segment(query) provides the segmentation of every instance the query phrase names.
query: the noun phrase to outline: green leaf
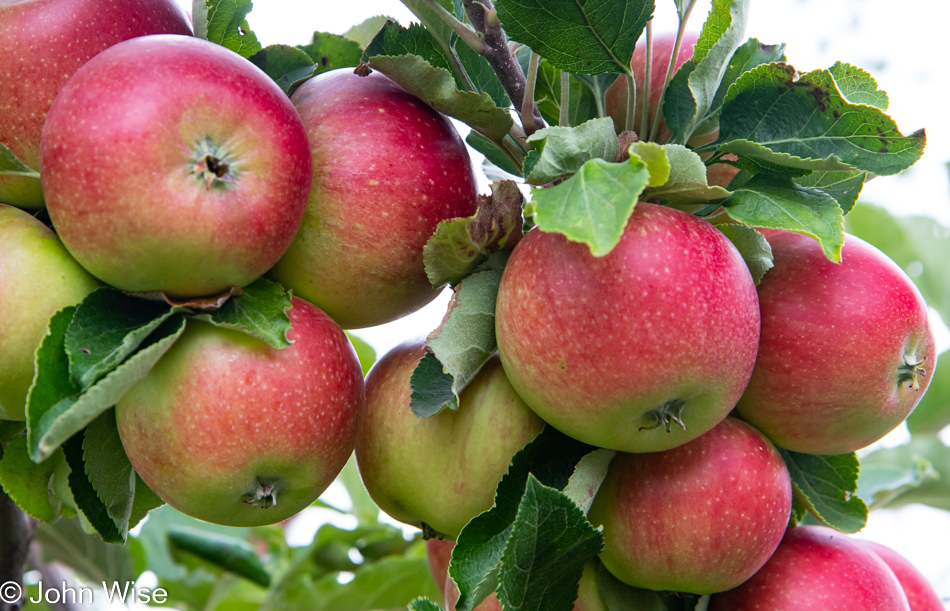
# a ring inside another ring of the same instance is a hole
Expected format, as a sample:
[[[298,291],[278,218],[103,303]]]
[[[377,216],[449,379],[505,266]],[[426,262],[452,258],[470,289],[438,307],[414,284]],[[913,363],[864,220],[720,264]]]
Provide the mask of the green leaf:
[[[576,75],[572,73],[569,77],[570,86],[569,93],[568,124],[573,127],[582,124],[603,114],[599,109],[598,102],[602,103],[603,96],[609,83],[604,84],[605,80],[599,77],[611,77],[611,81],[618,75]],[[539,62],[535,86],[535,103],[542,116],[549,125],[559,124],[561,101],[561,71],[542,57]],[[531,51],[529,47],[522,45],[516,50],[515,55],[524,73],[528,74]]]
[[[667,146],[662,146],[653,142],[647,142],[641,141],[633,143],[629,148],[627,152],[631,155],[635,155],[641,159],[646,165],[650,175],[647,189],[662,187],[668,182],[672,171],[670,159],[668,153],[671,149]]]
[[[308,54],[299,48],[287,45],[277,44],[267,46],[248,59],[274,80],[284,92],[290,95],[295,87],[313,75],[315,68],[318,68]]]
[[[602,551],[604,544],[603,533],[588,522],[582,510],[561,491],[541,484],[535,476],[529,474],[525,490],[501,560],[502,567],[498,596],[503,605],[528,611],[571,611],[584,565]]]
[[[36,534],[41,556],[45,562],[58,561],[73,570],[89,583],[114,582],[124,583],[135,580],[138,574],[134,569],[129,547],[104,543],[98,536],[85,534],[78,519],[62,518],[51,524],[40,524]]]
[[[355,460],[355,454],[351,456],[341,472],[339,480],[345,488],[352,504],[351,514],[355,516],[361,525],[370,525],[377,524],[380,510],[369,495],[362,483]]]
[[[871,511],[886,506],[903,494],[920,487],[926,483],[940,479],[940,475],[934,468],[932,463],[924,457],[915,454],[911,459],[910,464],[902,465],[862,465],[858,483],[858,496],[865,500]]]
[[[154,493],[136,473],[135,478],[135,485],[133,501],[129,523],[130,530],[136,527],[144,518],[148,514],[153,510],[158,508],[166,503]]]
[[[451,45],[451,41],[454,33],[450,26],[431,8],[426,0],[400,0],[419,20],[436,40],[443,49],[448,49]],[[436,0],[442,7],[450,12],[454,10],[452,0]]]
[[[668,179],[660,186],[647,186],[642,195],[642,199],[662,199],[674,204],[690,204],[713,200],[723,199],[731,194],[728,190],[718,186],[709,186],[707,180],[707,169],[700,156],[683,145],[661,145],[668,158],[669,172]]]
[[[437,111],[462,121],[494,142],[499,143],[513,126],[513,120],[506,109],[498,108],[488,94],[460,91],[457,87],[452,74],[446,70],[429,65],[423,58],[413,55],[402,55],[397,57],[379,56],[372,58],[369,63],[370,67],[384,73],[413,95],[419,98]]]
[[[252,11],[252,0],[193,0],[193,11],[195,35],[221,45],[237,53],[247,59],[262,49],[256,36],[250,29],[245,16]]]
[[[379,31],[362,53],[362,62],[367,63],[374,57],[381,56],[396,56],[409,54],[419,56],[425,60],[432,66],[451,71],[451,66],[443,48],[439,44],[428,30],[419,24],[413,23],[407,28],[389,20]],[[457,81],[457,86],[461,89],[461,83]]]
[[[733,193],[724,203],[730,216],[737,221],[752,226],[789,230],[811,236],[817,240],[827,258],[836,262],[841,261],[841,249],[844,243],[844,225],[842,209],[831,196],[820,190],[797,185],[786,179],[767,177],[761,180],[754,179]]]
[[[618,150],[618,143],[612,120],[608,118],[591,120],[577,127],[550,127],[539,130],[527,139],[536,149],[531,156],[536,156],[529,171],[526,164],[526,182],[536,185],[543,185],[557,179],[571,176],[578,172],[585,163],[593,159],[601,159],[611,162],[616,161]]]
[[[113,370],[135,352],[146,338],[173,314],[173,309],[165,302],[145,300],[105,286],[89,294],[77,308],[67,328],[64,345],[69,361],[70,374],[82,389],[86,389]]]
[[[750,0],[713,0],[711,10],[695,46],[693,56],[678,72],[669,87],[668,96],[664,103],[663,112],[672,134],[670,142],[684,145],[711,110],[723,79],[732,59],[744,36]]]
[[[535,222],[542,231],[561,233],[571,240],[587,244],[595,256],[603,256],[609,253],[619,241],[641,193],[650,181],[650,175],[646,165],[637,156],[631,156],[627,162],[612,163],[599,159],[590,160],[582,166],[579,172],[559,185],[549,188],[532,190],[532,205],[536,210]]]
[[[262,277],[243,289],[243,294],[231,298],[219,308],[209,313],[196,314],[194,318],[205,321],[217,326],[247,333],[264,341],[271,346],[278,349],[284,348],[292,344],[286,337],[291,325],[287,311],[292,307],[290,294],[279,284]]]
[[[673,611],[674,607],[667,606],[668,598],[659,592],[631,587],[621,582],[612,575],[603,565],[598,563],[596,578],[597,587],[605,606],[608,611]]]
[[[465,140],[468,145],[486,157],[486,161],[515,177],[522,177],[521,169],[492,141],[473,130],[469,132]]]
[[[563,490],[564,494],[580,508],[583,513],[587,514],[600,487],[606,476],[611,461],[616,454],[615,450],[599,449],[584,456],[576,466],[567,486]]]
[[[384,15],[378,15],[367,19],[360,23],[350,28],[343,36],[355,42],[364,48],[369,45],[378,32],[383,28],[387,21],[391,21],[395,22],[395,19]]]
[[[4,144],[0,142],[0,176],[21,176],[39,179],[40,173],[30,168],[24,163]]]
[[[365,375],[376,361],[377,357],[375,349],[363,339],[349,332],[345,332],[350,341],[353,346],[359,360],[363,374]]]
[[[38,462],[46,459],[63,443],[84,428],[103,412],[112,407],[131,386],[144,377],[180,336],[185,327],[185,318],[178,314],[163,323],[146,341],[139,351],[94,385],[82,393],[74,383],[64,380],[68,369],[62,345],[65,334],[65,323],[72,314],[72,308],[68,308],[53,316],[50,323],[50,334],[46,336],[37,353],[37,374],[28,396],[27,413],[29,444],[32,458]]]
[[[124,543],[127,535],[127,530],[120,529],[109,515],[108,509],[99,497],[85,470],[83,446],[84,432],[79,432],[63,444],[63,450],[71,471],[68,477],[69,487],[78,508],[102,539],[108,543]]]
[[[125,452],[117,427],[114,410],[110,409],[102,414],[85,429],[82,442],[84,470],[89,482],[104,506],[117,531],[124,534],[129,530],[134,498],[136,490],[136,474]]]
[[[830,71],[842,94],[853,104],[863,104],[875,107],[883,111],[888,110],[889,100],[887,93],[879,89],[876,81],[869,73],[860,68],[838,61],[831,67]]]
[[[848,214],[854,207],[868,177],[867,173],[859,171],[844,171],[838,172],[816,171],[808,175],[796,178],[795,183],[805,187],[809,187],[821,190],[834,198],[838,203],[844,214]]]
[[[938,433],[950,424],[950,352],[944,352],[939,356],[936,364],[928,367],[928,372],[931,377],[930,385],[919,403],[906,421],[908,428],[912,434]],[[950,472],[946,475],[950,479]]]
[[[313,76],[335,69],[351,67],[355,68],[360,62],[363,50],[359,44],[343,36],[322,32],[314,32],[310,43],[298,46],[313,60]]]
[[[189,528],[176,528],[168,531],[167,536],[173,551],[191,553],[204,561],[210,563],[223,570],[243,577],[265,588],[270,587],[271,577],[253,548],[247,542],[240,539]]]
[[[763,64],[785,61],[785,44],[767,45],[760,42],[755,38],[751,38],[738,47],[730,60],[709,110],[709,115],[718,114],[728,91],[731,85],[735,83],[741,75]]]
[[[944,444],[937,435],[918,434],[914,436],[909,443],[896,447],[877,450],[862,457],[862,471],[866,470],[886,469],[908,471],[924,461],[931,464],[934,470],[941,476],[937,479],[929,476],[921,479],[919,486],[905,488],[900,495],[889,498],[881,498],[876,507],[896,508],[916,503],[923,504],[950,512],[950,447]]]
[[[880,175],[894,174],[907,168],[920,158],[927,140],[923,130],[907,136],[902,135],[893,120],[877,108],[849,103],[841,94],[831,73],[826,70],[813,71],[799,76],[793,67],[779,63],[761,66],[741,76],[725,97],[720,123],[720,145],[735,140],[747,140],[758,143],[774,152],[804,159],[833,159],[858,169]],[[851,169],[830,167],[809,169]]]
[[[763,145],[748,140],[736,139],[719,146],[719,151],[725,153],[732,153],[739,156],[738,165],[754,173],[766,172],[794,177],[806,175],[812,171],[831,171],[854,172],[853,168],[839,160],[837,157],[819,158],[799,157],[786,153],[777,152]]]
[[[442,364],[434,354],[426,353],[413,371],[410,379],[411,397],[411,406],[413,413],[420,417],[429,417],[437,414],[445,408],[458,409],[458,399],[453,391],[454,377],[443,369]]]
[[[503,249],[512,250],[523,234],[523,221],[522,208],[524,199],[516,183],[510,180],[491,184],[492,196],[479,196],[479,206],[474,216],[441,221],[425,246],[423,252],[426,274],[433,287],[440,287],[446,284],[456,285],[467,277],[493,253]]]
[[[764,235],[755,229],[746,225],[728,224],[715,225],[736,247],[742,256],[748,267],[756,285],[758,285],[765,273],[775,265],[771,247]]]
[[[26,436],[19,436],[8,442],[0,458],[0,487],[25,513],[42,522],[52,522],[59,516],[61,503],[54,493],[52,482],[56,461],[48,461],[37,464],[30,459]]]
[[[0,457],[2,457],[2,446],[25,431],[25,423],[21,421],[12,421],[0,420]]]
[[[442,611],[442,608],[436,603],[424,597],[413,600],[407,608],[411,611]]]
[[[444,374],[451,377],[451,396],[446,395],[444,386],[446,378],[435,375],[435,363],[426,357],[419,364],[429,372],[425,380],[441,380],[442,385],[435,393],[429,386],[427,393],[417,392],[419,382],[415,370],[410,381],[412,387],[411,408],[417,416],[426,417],[436,414],[445,407],[457,408],[460,393],[477,374],[497,349],[495,334],[495,304],[502,273],[493,269],[476,273],[463,280],[456,288],[441,325],[426,342],[426,348],[437,360]]]
[[[831,456],[820,456],[794,452],[778,448],[790,472],[795,497],[817,518],[825,524],[842,532],[850,534],[858,532],[867,524],[868,507],[856,493],[860,467],[858,459],[854,453]]]
[[[634,47],[654,9],[654,0],[578,0],[574,2],[553,3],[542,0],[497,0],[495,7],[499,18],[509,37],[530,47],[559,69],[586,74],[597,74],[605,72],[628,73]]]
[[[464,43],[455,45],[455,50],[463,67],[476,88],[476,91],[488,94],[498,107],[507,108],[511,106],[511,101],[497,74],[486,59]],[[456,78],[461,82],[461,77]]]
[[[449,573],[459,587],[461,593],[457,606],[458,611],[470,611],[498,587],[501,560],[512,531],[527,486],[529,475],[533,475],[540,483],[562,491],[568,484],[578,462],[595,448],[568,437],[550,427],[546,427],[538,436],[514,456],[508,471],[497,486],[494,507],[472,519],[462,530],[453,551]]]

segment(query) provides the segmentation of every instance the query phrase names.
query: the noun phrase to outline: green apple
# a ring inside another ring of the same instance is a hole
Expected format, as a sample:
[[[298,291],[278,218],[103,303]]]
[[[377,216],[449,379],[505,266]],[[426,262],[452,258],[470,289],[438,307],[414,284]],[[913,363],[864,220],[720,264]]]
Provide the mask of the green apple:
[[[44,337],[50,317],[62,308],[78,303],[100,284],[72,258],[53,231],[29,214],[10,206],[0,204],[0,419],[23,420],[27,392],[34,376],[34,353]]]

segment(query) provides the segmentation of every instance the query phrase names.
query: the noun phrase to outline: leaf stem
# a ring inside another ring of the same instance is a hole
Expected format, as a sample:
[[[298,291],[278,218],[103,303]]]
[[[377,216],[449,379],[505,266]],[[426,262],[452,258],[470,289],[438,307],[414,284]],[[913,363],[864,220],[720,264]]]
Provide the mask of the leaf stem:
[[[641,118],[639,125],[639,129],[633,129],[645,140],[649,140],[649,134],[643,132],[649,123],[649,108],[652,95],[651,89],[653,38],[652,18],[646,24],[645,58],[643,80],[643,98],[641,102],[642,107]]]
[[[559,120],[559,126],[568,127],[570,122],[569,118],[570,98],[570,73],[561,69],[560,80],[560,97]]]
[[[526,78],[520,65],[514,57],[508,46],[507,38],[491,0],[463,0],[465,10],[468,18],[484,45],[484,50],[479,53],[485,57],[499,78],[514,107],[520,110],[523,106],[526,88]],[[535,106],[533,114],[534,130],[544,128],[544,122]]]
[[[475,30],[460,21],[450,12],[442,6],[438,0],[422,0],[427,6],[441,18],[443,22],[447,25],[469,46],[478,53],[484,55],[486,50],[484,41]]]
[[[635,118],[636,94],[636,84],[632,69],[626,73],[627,87],[627,104],[625,120],[625,129],[628,130],[633,126]]]
[[[686,8],[681,17],[675,41],[666,76],[658,103],[658,106],[650,132],[650,137],[658,135],[659,129],[659,124],[662,114],[662,109],[666,90],[672,78],[676,68],[676,63],[680,50],[687,22],[695,4],[695,0],[692,0]]]
[[[525,93],[523,102],[521,106],[521,119],[526,135],[529,135],[535,131],[534,114],[535,107],[534,102],[536,81],[540,58],[538,54],[533,51],[530,53],[528,76],[527,74]]]

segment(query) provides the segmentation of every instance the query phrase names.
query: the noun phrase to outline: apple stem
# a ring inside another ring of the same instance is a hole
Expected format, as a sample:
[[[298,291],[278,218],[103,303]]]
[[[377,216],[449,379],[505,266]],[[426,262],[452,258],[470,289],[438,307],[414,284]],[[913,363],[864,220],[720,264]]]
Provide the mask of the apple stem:
[[[644,66],[641,121],[638,129],[630,124],[626,129],[637,132],[639,136],[647,137],[644,131],[649,123],[649,109],[651,97],[652,57],[653,38],[652,19],[649,19],[646,24],[645,59]]]
[[[277,482],[266,482],[258,477],[256,489],[252,492],[243,495],[243,502],[250,505],[254,505],[264,509],[268,509],[277,505]]]
[[[672,78],[676,68],[676,63],[680,50],[687,23],[691,12],[695,4],[694,0],[687,5],[684,10],[679,16],[679,25],[672,52],[666,77],[663,82],[657,110],[653,123],[647,135],[643,140],[651,140],[658,135],[659,127],[666,90]]]
[[[639,431],[656,429],[662,425],[665,429],[667,433],[671,432],[672,423],[677,423],[684,431],[688,429],[682,419],[682,415],[686,402],[680,399],[673,399],[644,414],[643,418],[647,423],[638,429]]]
[[[534,102],[537,75],[539,64],[540,56],[536,53],[532,51],[530,55],[528,74],[526,80],[526,86],[524,98],[521,108],[521,120],[526,135],[530,135],[536,131],[533,117],[535,109]]]
[[[562,69],[560,77],[560,97],[559,120],[559,127],[570,127],[569,113],[570,101],[570,73]]]
[[[921,366],[926,359],[926,356],[917,361],[910,355],[904,355],[903,360],[903,364],[898,367],[898,385],[908,382],[908,387],[916,391],[920,391],[920,378],[927,376],[927,370]]]

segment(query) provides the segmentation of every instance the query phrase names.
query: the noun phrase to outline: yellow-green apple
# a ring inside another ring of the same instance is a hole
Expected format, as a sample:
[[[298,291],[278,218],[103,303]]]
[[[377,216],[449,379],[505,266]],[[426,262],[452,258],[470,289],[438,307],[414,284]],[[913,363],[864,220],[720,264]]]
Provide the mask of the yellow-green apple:
[[[823,526],[800,526],[788,529],[777,550],[761,570],[739,587],[711,596],[709,611],[910,611],[907,600],[897,578],[882,560],[843,534]]]
[[[936,352],[923,297],[906,274],[882,252],[854,236],[846,236],[840,265],[827,260],[816,240],[793,232],[768,232],[775,265],[763,278],[758,288],[762,317],[762,331],[758,357],[749,385],[738,404],[739,413],[781,447],[800,452],[819,454],[840,454],[860,449],[879,439],[902,423],[919,401],[931,380],[927,373],[935,366]]]
[[[191,26],[175,0],[3,0],[0,4],[0,38],[3,42],[3,67],[0,71],[0,141],[30,168],[38,171],[41,131],[52,101],[69,77],[82,65],[105,48],[132,37],[163,33],[191,35]],[[0,176],[0,202],[27,208],[39,208],[44,205],[40,180],[19,176]]]
[[[604,527],[605,547],[600,557],[605,567],[621,581],[635,587],[704,595],[730,589],[744,582],[764,565],[781,541],[789,520],[793,490],[786,465],[773,444],[750,425],[729,417],[703,436],[669,451],[640,454],[619,453],[612,460],[605,481],[598,492],[590,512],[591,523]]]
[[[911,562],[892,549],[876,542],[855,539],[856,543],[871,551],[887,564],[900,583],[908,600],[910,611],[945,611],[945,607],[939,596],[929,582]]]
[[[725,418],[745,387],[754,364],[759,335],[759,309],[753,279],[737,249],[710,223],[680,211],[643,202],[637,205],[617,246],[608,255],[596,258],[585,244],[568,241],[563,235],[531,230],[514,249],[501,280],[496,309],[496,330],[501,361],[515,390],[542,419],[570,436],[595,446],[630,452],[652,452],[670,449],[700,436]]]
[[[314,306],[294,296],[289,313],[292,327],[287,336],[294,344],[278,350],[247,334],[191,319],[183,335],[151,371],[122,397],[115,410],[122,443],[137,473],[162,499],[186,514],[206,521],[233,526],[250,526],[282,522],[311,504],[338,475],[353,450],[365,400],[360,363],[345,334],[334,321]]]
[[[420,527],[424,524],[453,540],[469,520],[492,506],[497,485],[507,470],[513,455],[536,436],[544,425],[515,392],[496,358],[491,359],[460,394],[458,411],[448,409],[427,418],[419,418],[411,410],[410,377],[424,353],[421,341],[410,341],[396,347],[375,364],[366,378],[366,410],[356,449],[356,459],[366,489],[380,508],[397,520]]]
[[[626,127],[626,120],[628,93],[627,79],[620,77],[605,91],[605,108],[608,115],[613,118],[616,131],[620,132],[626,129],[637,132],[641,139],[646,139],[645,130],[641,124],[643,101],[649,98],[649,124],[651,128],[660,109],[660,100],[674,49],[676,33],[663,33],[653,37],[649,96],[645,88],[646,36],[641,37],[635,48],[631,61],[636,89],[634,127]],[[675,70],[692,57],[698,34],[687,32],[683,37],[675,63]],[[649,138],[653,141],[663,143],[667,142],[672,134],[661,117],[658,132]]]
[[[377,71],[363,78],[346,69],[325,73],[301,85],[291,97],[306,126],[312,148],[314,183],[304,221],[292,245],[270,276],[320,307],[346,328],[368,327],[394,320],[427,304],[440,290],[431,286],[423,267],[423,247],[441,220],[475,214],[476,206],[476,183],[466,147],[448,120]]]
[[[578,593],[572,611],[607,611],[607,607],[602,598],[597,580],[597,572],[600,565],[595,559],[585,564],[578,588]],[[460,593],[458,587],[451,578],[447,578],[445,582],[444,594],[447,607],[447,611],[456,611],[456,603]],[[496,595],[492,594],[476,607],[473,611],[502,611],[502,606]]]
[[[34,353],[44,337],[50,317],[64,307],[76,304],[100,284],[72,259],[56,235],[49,228],[26,212],[0,204],[0,420],[23,420],[27,393],[34,376]]]
[[[105,282],[126,291],[162,291],[174,297],[208,296],[250,283],[271,268],[292,241],[304,213],[311,182],[310,152],[303,124],[286,95],[265,73],[243,58],[221,46],[192,37],[159,35],[136,38],[114,45],[82,66],[61,90],[49,112],[41,143],[42,184],[52,222],[68,249],[84,268]]]

